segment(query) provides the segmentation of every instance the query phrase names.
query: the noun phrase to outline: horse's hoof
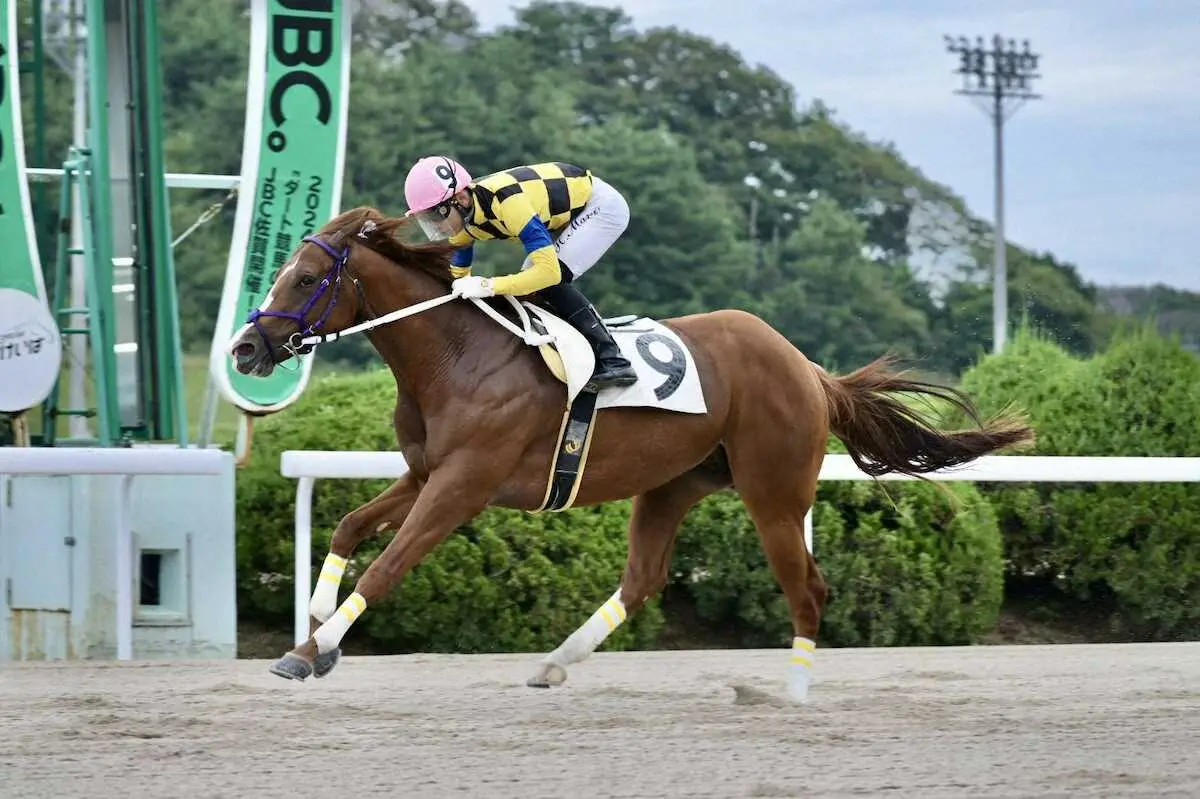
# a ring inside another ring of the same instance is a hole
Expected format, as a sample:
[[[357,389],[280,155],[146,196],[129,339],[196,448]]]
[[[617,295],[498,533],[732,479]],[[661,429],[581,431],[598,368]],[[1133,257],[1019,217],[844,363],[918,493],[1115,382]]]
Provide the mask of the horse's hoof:
[[[303,681],[313,673],[313,664],[307,660],[289,651],[270,668],[271,673],[290,680]]]
[[[321,678],[330,673],[337,664],[340,658],[341,652],[341,648],[336,648],[328,652],[318,654],[313,663],[313,673],[316,678]]]
[[[527,686],[538,688],[548,688],[560,685],[566,680],[567,676],[565,668],[556,664],[550,663],[543,663],[537,673],[527,681]]]

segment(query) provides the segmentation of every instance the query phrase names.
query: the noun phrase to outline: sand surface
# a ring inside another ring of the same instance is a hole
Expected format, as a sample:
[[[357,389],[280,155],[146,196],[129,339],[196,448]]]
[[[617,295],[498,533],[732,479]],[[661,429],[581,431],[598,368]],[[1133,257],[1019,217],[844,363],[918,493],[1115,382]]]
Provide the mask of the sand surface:
[[[269,674],[265,661],[28,664],[0,665],[0,797],[30,797],[375,797],[777,797],[1200,797],[1200,643],[1128,646],[1050,646],[877,650],[819,650],[811,704],[797,708],[783,702],[787,651],[601,653],[572,669],[567,685],[548,691],[523,687],[535,656],[422,656],[346,658],[324,681],[289,682]]]

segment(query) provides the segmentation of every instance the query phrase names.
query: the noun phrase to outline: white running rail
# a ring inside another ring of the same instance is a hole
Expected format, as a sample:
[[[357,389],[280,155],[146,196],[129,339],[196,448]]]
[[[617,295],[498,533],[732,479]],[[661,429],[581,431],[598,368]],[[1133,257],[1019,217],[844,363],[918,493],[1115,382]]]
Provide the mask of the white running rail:
[[[1136,457],[1014,456],[984,456],[967,466],[939,471],[927,476],[939,481],[1002,482],[1200,482],[1200,457]],[[288,450],[281,454],[281,472],[283,476],[297,479],[295,518],[295,642],[300,644],[309,637],[308,605],[311,586],[311,506],[315,479],[396,479],[408,472],[408,466],[400,452]],[[861,471],[847,454],[826,454],[819,476],[820,480],[912,480],[916,478],[893,474],[873,478]],[[805,543],[812,552],[812,511],[805,518]]]

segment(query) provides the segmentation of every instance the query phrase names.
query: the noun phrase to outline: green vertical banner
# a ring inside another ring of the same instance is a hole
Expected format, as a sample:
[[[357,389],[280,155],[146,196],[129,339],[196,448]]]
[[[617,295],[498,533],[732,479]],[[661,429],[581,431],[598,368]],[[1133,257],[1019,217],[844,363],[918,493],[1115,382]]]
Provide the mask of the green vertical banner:
[[[302,239],[340,211],[348,108],[351,47],[351,0],[252,0],[247,106],[239,197],[224,285],[210,356],[210,375],[225,399],[247,413],[265,414],[282,410],[301,396],[311,372],[313,355],[300,356],[300,368],[279,368],[266,378],[238,374],[229,353],[230,340],[243,328],[248,314],[263,303],[277,271]]]
[[[20,100],[16,0],[0,0],[0,412],[22,412],[42,403],[54,388],[61,364],[61,340],[55,318],[48,306],[30,205],[25,166]]]

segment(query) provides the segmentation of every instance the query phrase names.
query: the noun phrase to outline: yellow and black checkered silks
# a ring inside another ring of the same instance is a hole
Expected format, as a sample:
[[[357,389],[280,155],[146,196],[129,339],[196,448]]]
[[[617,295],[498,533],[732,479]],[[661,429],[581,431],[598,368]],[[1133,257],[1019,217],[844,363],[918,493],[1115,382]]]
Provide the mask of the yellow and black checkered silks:
[[[498,276],[492,280],[494,293],[524,295],[560,282],[561,274],[551,234],[567,226],[582,212],[592,195],[592,175],[588,169],[562,162],[547,162],[519,166],[488,175],[472,183],[467,190],[472,199],[471,213],[462,230],[449,239],[458,248],[452,261],[451,273],[457,278],[469,275],[475,240],[520,238],[526,252],[530,267],[517,274]]]
[[[557,231],[571,222],[582,210],[591,196],[592,186],[590,170],[560,161],[518,166],[488,175],[474,182],[468,190],[475,203],[465,233],[475,239],[517,238],[534,215],[551,231]]]

